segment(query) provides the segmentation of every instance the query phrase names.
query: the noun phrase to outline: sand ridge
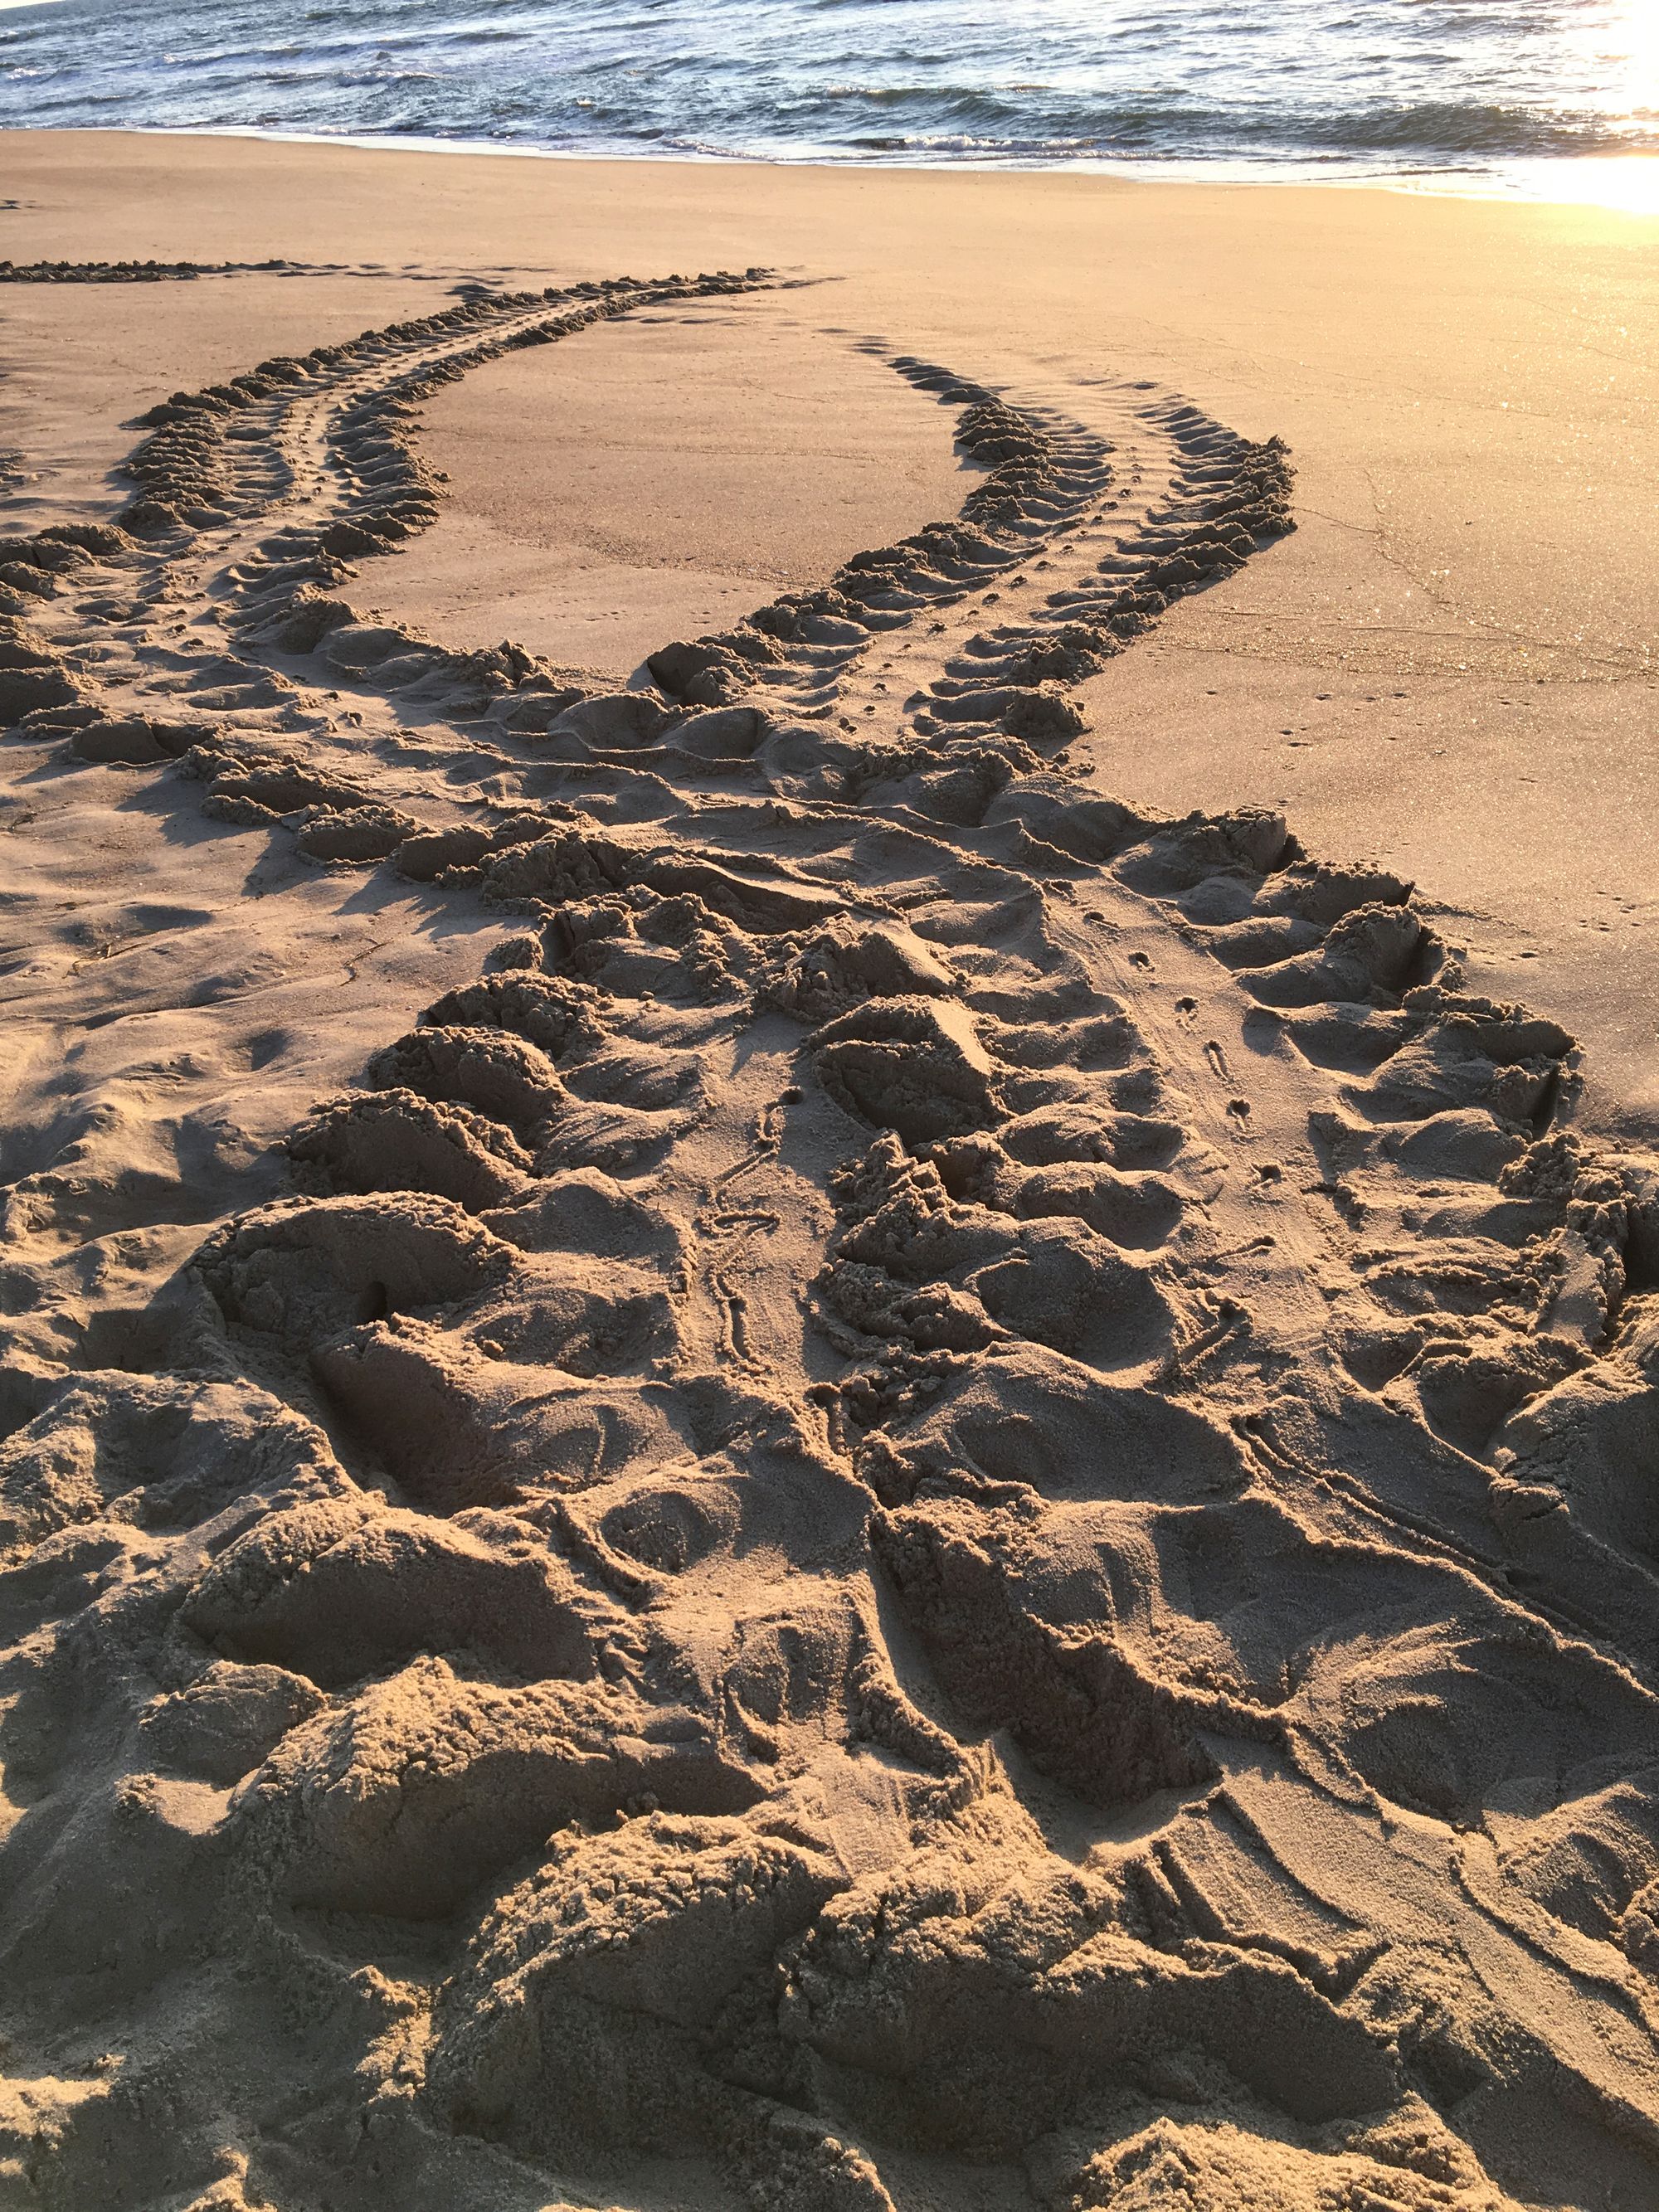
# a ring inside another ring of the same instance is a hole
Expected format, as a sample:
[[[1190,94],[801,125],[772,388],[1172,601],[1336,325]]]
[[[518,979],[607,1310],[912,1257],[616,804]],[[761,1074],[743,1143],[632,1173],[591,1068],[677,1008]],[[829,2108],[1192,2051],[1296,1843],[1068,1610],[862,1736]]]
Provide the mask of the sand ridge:
[[[1579,1055],[1559,1026],[1475,995],[1401,879],[1309,858],[1271,809],[1167,819],[1117,800],[1079,768],[1078,687],[1291,522],[1291,457],[1139,381],[1000,391],[872,337],[983,469],[958,514],[650,661],[651,687],[617,692],[509,645],[473,653],[354,614],[355,573],[436,512],[414,427],[421,398],[473,364],[674,299],[763,293],[763,271],[485,296],[164,403],[135,455],[125,514],[8,546],[0,708],[18,743],[131,772],[349,883],[416,882],[511,931],[290,1132],[290,1180],[191,1228],[116,1313],[49,1173],[10,1201],[12,1432],[0,1450],[4,1575],[9,2178],[53,2203],[120,2175],[130,2203],[849,2206],[1638,2205],[1656,2166],[1652,1343],[1659,1170],[1574,1130]]]

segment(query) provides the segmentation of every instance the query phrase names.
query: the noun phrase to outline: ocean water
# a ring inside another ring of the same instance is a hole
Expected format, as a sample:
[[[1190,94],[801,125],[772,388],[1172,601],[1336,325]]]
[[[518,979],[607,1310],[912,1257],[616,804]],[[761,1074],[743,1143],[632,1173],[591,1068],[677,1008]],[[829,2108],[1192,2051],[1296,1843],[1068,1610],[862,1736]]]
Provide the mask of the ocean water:
[[[477,143],[527,151],[919,164],[1123,166],[1236,175],[1413,179],[1617,198],[1659,150],[1659,0],[0,0],[0,125],[234,130]]]

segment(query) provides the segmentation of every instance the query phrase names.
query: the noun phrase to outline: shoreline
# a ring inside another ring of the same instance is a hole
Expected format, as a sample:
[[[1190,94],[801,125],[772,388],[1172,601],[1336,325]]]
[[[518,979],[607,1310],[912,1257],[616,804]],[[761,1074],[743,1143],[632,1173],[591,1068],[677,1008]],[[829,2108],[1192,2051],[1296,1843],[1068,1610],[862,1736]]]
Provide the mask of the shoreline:
[[[758,150],[677,149],[671,152],[547,146],[389,133],[305,131],[271,126],[202,124],[174,126],[0,125],[0,138],[70,132],[171,140],[225,139],[380,152],[508,158],[538,161],[721,168],[747,167],[810,173],[1092,178],[1111,184],[1370,191],[1502,206],[1585,210],[1638,221],[1659,219],[1659,146],[1651,155],[1514,157],[1540,169],[1577,173],[1598,166],[1651,173],[1652,186],[1643,205],[1589,193],[1557,194],[1498,174],[1484,179],[1443,169],[1329,175],[1316,162],[1302,167],[1157,157],[1145,161],[885,160],[836,156],[823,149],[798,159]]]

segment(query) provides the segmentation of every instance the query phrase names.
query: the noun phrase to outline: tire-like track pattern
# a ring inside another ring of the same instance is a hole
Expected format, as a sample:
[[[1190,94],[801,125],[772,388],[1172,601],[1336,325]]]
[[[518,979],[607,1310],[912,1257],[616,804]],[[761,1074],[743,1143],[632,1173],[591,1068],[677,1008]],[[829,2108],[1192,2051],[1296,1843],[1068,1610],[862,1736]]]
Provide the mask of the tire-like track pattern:
[[[945,409],[981,474],[960,514],[650,663],[657,690],[615,692],[510,647],[473,655],[356,617],[343,586],[437,511],[410,428],[423,396],[483,359],[647,306],[768,290],[762,272],[484,298],[167,403],[134,457],[125,516],[0,548],[0,720],[83,756],[197,779],[210,812],[293,837],[319,866],[390,866],[519,913],[522,933],[293,1133],[294,1197],[223,1222],[142,1333],[143,1361],[41,1374],[33,1417],[0,1449],[1,1753],[14,1779],[1,1931],[5,2013],[42,2071],[75,2083],[48,2130],[0,2117],[27,2203],[86,2203],[93,2177],[150,2176],[107,2201],[182,2204],[215,2149],[235,2146],[216,2205],[666,2203],[676,2185],[767,2207],[1494,2208],[1513,2201],[1636,2207],[1659,2191],[1656,1408],[1659,1177],[1571,1128],[1577,1054],[1553,1024],[1473,997],[1401,881],[1309,859],[1274,812],[1151,818],[1075,771],[1075,691],[1166,608],[1290,526],[1288,459],[1141,386],[999,392],[870,342]],[[112,1968],[114,1925],[179,1885],[135,1968]],[[118,2061],[159,1988],[171,2023],[163,2056]]]

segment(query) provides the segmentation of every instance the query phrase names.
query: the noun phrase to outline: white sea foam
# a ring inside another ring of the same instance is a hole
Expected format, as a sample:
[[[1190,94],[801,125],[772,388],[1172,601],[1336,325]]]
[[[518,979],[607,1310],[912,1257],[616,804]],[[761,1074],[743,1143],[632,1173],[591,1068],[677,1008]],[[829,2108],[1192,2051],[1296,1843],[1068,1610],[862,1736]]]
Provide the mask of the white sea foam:
[[[1659,22],[1650,0],[533,0],[412,9],[394,0],[138,0],[117,10],[94,0],[8,8],[0,36],[0,125],[228,129],[471,143],[526,150],[971,166],[1195,165],[1226,173],[1330,179],[1426,178],[1591,198],[1606,164],[1659,152]]]

